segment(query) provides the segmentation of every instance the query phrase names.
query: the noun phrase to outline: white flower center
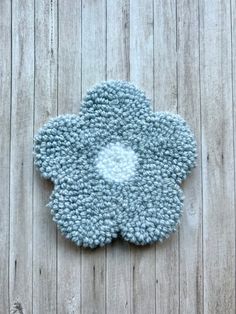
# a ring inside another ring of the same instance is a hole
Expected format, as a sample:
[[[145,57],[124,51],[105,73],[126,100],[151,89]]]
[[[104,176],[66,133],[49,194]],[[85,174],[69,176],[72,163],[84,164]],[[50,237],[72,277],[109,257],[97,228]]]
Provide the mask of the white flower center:
[[[130,147],[126,147],[119,143],[114,144],[110,144],[99,152],[96,162],[96,166],[100,174],[108,181],[123,182],[128,180],[134,175],[137,162],[137,157],[134,151]]]

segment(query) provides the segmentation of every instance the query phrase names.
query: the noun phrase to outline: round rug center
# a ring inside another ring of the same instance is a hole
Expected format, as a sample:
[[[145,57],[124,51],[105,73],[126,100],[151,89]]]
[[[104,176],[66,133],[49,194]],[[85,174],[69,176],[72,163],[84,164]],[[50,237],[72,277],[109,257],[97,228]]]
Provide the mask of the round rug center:
[[[99,152],[96,162],[96,165],[99,172],[107,181],[123,182],[128,180],[135,174],[135,170],[137,162],[137,157],[134,151],[130,148],[118,143],[114,144],[110,144]]]

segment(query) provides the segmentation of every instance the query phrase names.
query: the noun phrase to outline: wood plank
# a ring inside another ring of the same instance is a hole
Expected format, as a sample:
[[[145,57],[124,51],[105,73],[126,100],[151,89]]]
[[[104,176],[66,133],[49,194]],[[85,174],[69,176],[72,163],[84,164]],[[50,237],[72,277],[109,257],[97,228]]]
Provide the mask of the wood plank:
[[[232,97],[233,111],[234,119],[233,124],[234,144],[234,204],[236,208],[236,3],[235,1],[231,1],[231,50],[232,48],[231,55],[231,60],[232,70],[231,68],[232,74]],[[235,275],[235,283],[234,290],[233,295],[234,293],[234,299],[236,299],[236,273]],[[235,239],[236,237],[236,212],[235,214]]]
[[[154,84],[153,70],[153,1],[130,0],[130,80],[146,92],[149,98],[153,99],[153,82]],[[155,312],[155,245],[154,245],[141,248],[133,246],[131,251],[132,255],[131,265],[132,279],[132,297],[131,312],[139,314],[147,313],[151,314]]]
[[[10,293],[10,308],[12,312],[32,313],[32,230],[33,176],[32,146],[33,130],[34,80],[34,1],[18,0],[12,2],[12,108],[11,131],[11,157],[10,186],[10,281],[9,285]]]
[[[2,292],[0,295],[0,312],[5,313],[9,312],[9,294],[8,296],[9,274],[9,224],[10,204],[9,200],[10,196],[9,192],[10,182],[9,170],[10,164],[10,126],[11,104],[11,5],[9,1],[5,0],[0,2],[0,36],[1,40],[0,53],[0,67],[1,71],[0,78],[0,105],[1,103],[0,118],[1,133],[0,140],[0,151],[5,153],[0,154],[0,171],[1,175],[0,192],[1,205],[0,210],[0,218],[1,216],[0,225],[0,249],[1,253],[0,258],[0,291]]]
[[[78,113],[81,99],[81,1],[72,1],[63,0],[59,2],[59,27],[58,76],[58,114],[74,113]],[[81,256],[81,251],[76,245],[71,242],[64,239],[58,230],[58,271],[57,294],[57,312],[62,314],[67,313],[79,313],[81,308],[81,288],[80,284],[81,276],[80,270]]]
[[[106,79],[106,1],[104,0],[97,1],[91,0],[84,0],[82,3],[82,96],[86,94],[87,89],[91,88],[95,84]],[[105,313],[106,294],[105,292],[106,288],[105,277],[106,269],[105,248],[97,248],[96,250],[86,249],[82,249],[82,265],[81,274],[82,296],[82,313],[96,313],[100,314]]]
[[[180,313],[203,313],[202,258],[202,193],[201,170],[201,142],[200,89],[199,64],[199,20],[198,3],[195,1],[186,1],[178,2],[177,9],[177,40],[178,62],[177,66],[178,72],[178,112],[190,125],[195,135],[197,141],[198,151],[198,156],[197,167],[192,174],[183,185],[185,198],[184,205],[184,211],[182,221],[179,232],[180,240],[180,262],[179,266],[180,286]]]
[[[112,79],[116,80],[118,79],[129,80],[129,0],[116,0],[107,2],[107,80]],[[107,266],[106,279],[107,283],[106,308],[106,312],[120,314],[130,313],[130,290],[131,286],[130,283],[131,278],[130,273],[130,245],[122,240],[117,240],[107,247]]]
[[[155,97],[155,107],[156,111],[168,111],[176,113],[178,108],[177,97],[177,70],[176,63],[177,59],[176,50],[176,0],[167,1],[161,0],[154,2],[154,53],[155,59],[154,63]],[[179,313],[179,307],[179,234],[177,230],[177,233],[172,235],[168,240],[161,244],[156,244],[156,313]]]
[[[130,68],[129,60],[130,24],[130,13],[129,0],[115,0],[112,2],[108,1],[107,4],[107,79],[120,80],[129,80],[129,66]]]
[[[176,46],[176,0],[164,1],[166,0],[159,0],[154,2],[154,62],[155,94],[155,109],[158,111],[164,111],[177,112],[177,76],[176,72],[177,68]]]
[[[231,40],[230,1],[206,1],[200,0],[200,58],[202,119],[202,143],[203,209],[203,234],[204,240],[203,244],[204,262],[204,313],[235,313],[235,221],[234,184],[233,135],[232,105],[231,56],[232,58]]]
[[[57,254],[56,237],[57,227],[52,221],[50,210],[45,206],[49,201],[49,197],[52,191],[52,184],[41,177],[39,172],[34,170],[34,195],[33,218],[33,313],[56,313],[56,272],[57,268],[56,259]],[[35,2],[35,100],[34,131],[36,132],[51,117],[55,117],[57,113],[57,5],[56,1],[47,1],[40,2]]]
[[[233,126],[234,142],[234,195],[235,207],[236,205],[236,2],[232,0],[231,5],[231,32],[232,44],[231,42],[232,48],[231,56],[232,72],[232,90],[233,108],[234,122]],[[234,293],[235,297],[233,298],[236,298],[236,276],[235,278],[235,282]],[[235,238],[236,236],[236,230],[235,231]],[[236,225],[235,228],[236,229]]]

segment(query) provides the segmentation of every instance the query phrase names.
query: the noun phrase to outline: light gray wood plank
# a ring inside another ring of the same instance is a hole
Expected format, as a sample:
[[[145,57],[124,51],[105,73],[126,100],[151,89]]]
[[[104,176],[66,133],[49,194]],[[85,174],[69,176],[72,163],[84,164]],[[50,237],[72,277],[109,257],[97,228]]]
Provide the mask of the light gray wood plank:
[[[33,313],[56,313],[56,293],[57,295],[56,276],[57,265],[56,262],[57,250],[56,241],[56,225],[53,223],[49,208],[46,207],[53,187],[52,184],[41,177],[39,172],[34,170],[34,195],[33,218]],[[34,127],[35,132],[52,117],[55,117],[57,113],[57,2],[46,0],[44,1],[35,2],[35,104]]]
[[[58,114],[74,113],[78,113],[81,99],[81,1],[69,1],[63,0],[59,2],[59,40],[58,63]],[[58,231],[58,272],[57,295],[57,312],[62,314],[67,313],[79,313],[81,309],[81,274],[80,270],[81,266],[81,250],[73,243],[67,240],[66,241]]]
[[[167,1],[163,0],[154,1],[154,64],[155,92],[155,109],[158,111],[164,111],[177,112],[177,77],[176,70],[177,72],[176,43],[176,0],[171,0]]]
[[[232,95],[233,115],[233,119],[234,117],[233,124],[234,146],[234,205],[236,208],[236,3],[235,1],[231,1],[231,64],[232,68],[231,71],[232,77],[231,75],[232,83]],[[235,284],[233,294],[234,300],[236,300],[236,272],[235,274]],[[235,217],[235,240],[236,238],[236,212],[234,213]],[[236,252],[236,248],[235,246],[235,250],[234,261],[236,258],[235,259]],[[234,307],[236,307],[235,301],[234,303]]]
[[[130,31],[130,9],[129,0],[116,0],[112,1],[108,1],[107,4],[107,79],[120,80],[129,80],[129,66],[130,68],[129,59]]]
[[[11,131],[11,156],[10,185],[10,268],[10,280],[9,284],[10,294],[10,308],[12,312],[32,313],[32,225],[33,183],[33,166],[32,149],[33,127],[34,81],[34,1],[17,0],[12,2],[12,108]]]
[[[156,111],[169,111],[175,113],[177,112],[177,69],[176,64],[177,60],[176,49],[176,0],[167,1],[161,0],[154,2],[154,71],[155,93],[155,107]],[[156,313],[179,313],[179,250],[179,234],[178,231],[163,243],[156,245]]]
[[[1,106],[0,115],[0,125],[1,129],[0,142],[0,171],[1,175],[0,186],[0,197],[1,201],[0,214],[1,219],[0,222],[0,278],[0,312],[5,313],[9,312],[9,303],[8,286],[9,282],[8,278],[9,272],[9,216],[10,210],[9,197],[10,175],[9,177],[10,157],[10,125],[11,103],[11,5],[9,1],[5,0],[0,2],[0,36],[1,40],[0,51],[0,108]]]
[[[198,153],[197,167],[192,174],[183,185],[185,198],[184,205],[184,211],[181,225],[179,230],[180,242],[180,262],[179,266],[180,286],[180,313],[203,313],[202,248],[202,193],[201,170],[201,145],[200,88],[199,65],[199,18],[198,3],[195,1],[184,1],[178,2],[177,9],[177,40],[178,62],[177,66],[178,72],[178,112],[190,125],[195,135],[197,141]]]
[[[233,108],[234,122],[233,126],[234,142],[234,190],[234,195],[235,207],[236,205],[236,3],[235,1],[231,1],[231,25],[232,51],[231,55],[232,73],[232,92]],[[235,279],[235,286],[234,290],[235,300],[236,298],[236,277]],[[236,237],[236,230],[235,231],[235,239]],[[236,212],[235,215],[236,217]],[[236,225],[235,228],[236,229]]]
[[[203,209],[203,232],[204,240],[203,244],[204,260],[204,313],[235,313],[235,223],[234,182],[233,137],[232,103],[231,58],[231,34],[230,1],[206,1],[200,0],[200,62],[201,83],[202,143]]]
[[[82,9],[80,0],[75,1],[71,0],[69,1],[61,0],[59,4],[59,56],[58,77],[59,81],[58,84],[59,114],[73,113],[77,114],[79,111],[82,93],[81,80],[81,40],[81,19]]]
[[[132,82],[145,91],[148,97],[153,99],[153,47],[153,1],[130,0],[130,78]],[[155,245],[140,248],[133,246],[131,251],[132,255],[131,273],[132,275],[132,313],[155,313]]]
[[[82,91],[83,97],[86,93],[87,89],[91,88],[95,84],[106,79],[106,1],[104,0],[97,1],[91,0],[84,0],[82,3]],[[100,314],[105,313],[106,283],[105,285],[106,267],[105,248],[97,248],[96,250],[86,249],[82,249],[82,266],[81,273],[82,295],[82,313],[86,314],[96,313]]]
[[[129,80],[129,0],[116,0],[107,2],[107,80],[111,79],[118,80],[116,79]],[[107,246],[107,267],[106,276],[107,286],[106,293],[107,291],[106,300],[106,312],[120,314],[130,313],[130,293],[131,285],[130,278],[131,280],[130,267],[130,245],[122,240],[120,239]]]

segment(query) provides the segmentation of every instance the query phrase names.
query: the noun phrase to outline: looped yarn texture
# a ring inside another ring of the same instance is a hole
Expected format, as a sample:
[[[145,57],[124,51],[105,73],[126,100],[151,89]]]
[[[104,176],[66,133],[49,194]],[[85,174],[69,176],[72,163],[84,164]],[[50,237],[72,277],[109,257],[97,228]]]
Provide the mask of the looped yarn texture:
[[[108,81],[98,85],[88,92],[82,104],[80,115],[64,115],[50,120],[36,135],[34,148],[35,158],[35,163],[44,177],[53,181],[54,187],[49,204],[53,218],[64,235],[80,246],[91,247],[102,246],[110,242],[119,235],[129,242],[141,245],[163,240],[175,231],[181,217],[183,204],[183,195],[179,185],[186,177],[195,164],[196,156],[196,144],[192,133],[186,123],[180,116],[165,112],[152,112],[150,104],[144,93],[128,82],[122,81]]]

